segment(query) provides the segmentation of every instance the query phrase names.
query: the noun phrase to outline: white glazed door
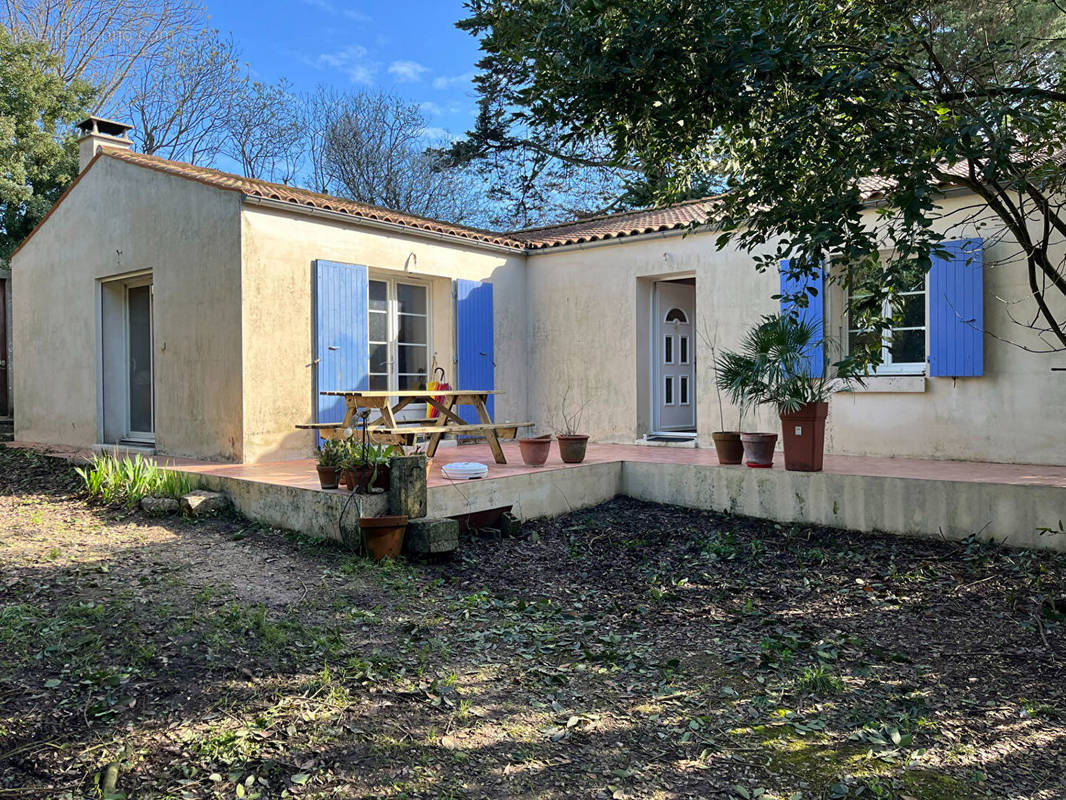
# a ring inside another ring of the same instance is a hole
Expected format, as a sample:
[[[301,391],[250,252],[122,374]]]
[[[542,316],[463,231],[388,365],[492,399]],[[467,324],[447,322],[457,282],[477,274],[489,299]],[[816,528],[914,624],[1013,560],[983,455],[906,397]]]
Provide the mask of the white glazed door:
[[[666,432],[695,430],[695,318],[695,286],[661,281],[656,286],[655,319],[655,333],[653,345],[653,354],[656,378],[657,414],[657,430]]]

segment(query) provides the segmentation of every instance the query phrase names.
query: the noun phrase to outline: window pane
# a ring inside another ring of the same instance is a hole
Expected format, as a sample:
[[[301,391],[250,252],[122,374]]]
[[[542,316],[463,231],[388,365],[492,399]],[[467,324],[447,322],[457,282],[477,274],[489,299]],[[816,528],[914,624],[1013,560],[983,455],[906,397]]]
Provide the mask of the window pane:
[[[868,349],[880,350],[881,346],[881,337],[874,331],[851,330],[848,335],[848,350],[849,354],[858,354],[861,350]]]
[[[680,364],[689,364],[689,355],[688,351],[689,347],[689,341],[687,336],[681,336],[679,342]]]
[[[925,298],[924,294],[905,295],[896,297],[893,304],[894,318],[894,327],[904,328],[919,327],[925,327]]]
[[[382,373],[387,372],[388,348],[386,344],[372,344],[370,347],[370,367],[369,371],[372,373]]]
[[[398,345],[398,362],[397,373],[408,373],[425,374],[427,370],[427,350],[424,346],[402,345]]]
[[[422,286],[418,286],[407,284],[397,284],[396,287],[398,306],[398,312],[403,313],[426,314],[426,288]]]
[[[426,317],[400,314],[399,319],[398,341],[401,343],[418,344],[427,345],[427,321]]]
[[[665,379],[664,401],[666,405],[673,405],[673,380],[671,376],[667,376]]]
[[[673,364],[673,336],[666,335],[664,342],[664,358],[666,364]]]
[[[387,314],[380,312],[369,312],[369,340],[372,342],[386,342],[388,334],[387,331]]]
[[[688,380],[687,376],[680,376],[679,381],[679,400],[680,404],[688,404],[689,400],[688,395]]]
[[[388,391],[387,376],[383,375],[371,374],[369,377],[369,389],[372,391]]]
[[[426,375],[401,375],[398,376],[398,384],[399,390],[426,390]]]
[[[926,357],[925,350],[925,330],[912,330],[910,331],[895,331],[893,335],[891,351],[893,363],[915,363],[924,362]]]
[[[371,280],[369,283],[369,310],[385,311],[387,308],[387,283],[383,281],[375,281]]]
[[[683,310],[677,308],[673,308],[667,312],[665,319],[666,322],[676,322],[685,323],[687,322],[687,318]]]

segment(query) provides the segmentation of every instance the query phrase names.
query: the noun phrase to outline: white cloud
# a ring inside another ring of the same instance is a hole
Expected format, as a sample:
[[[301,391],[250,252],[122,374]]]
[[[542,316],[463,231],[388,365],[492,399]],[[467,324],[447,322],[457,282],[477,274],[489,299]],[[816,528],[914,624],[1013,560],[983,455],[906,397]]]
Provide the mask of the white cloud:
[[[313,65],[320,69],[339,71],[348,77],[351,82],[362,84],[372,84],[379,68],[378,64],[370,59],[366,48],[358,45],[351,45],[337,52],[320,54]]]
[[[401,60],[399,61],[393,61],[388,68],[388,73],[396,78],[401,82],[416,82],[420,81],[423,74],[428,71],[428,68],[418,62],[407,60]]]
[[[461,86],[471,83],[475,76],[475,72],[468,72],[461,75],[455,76],[439,76],[433,80],[433,87],[439,90],[443,90]]]
[[[361,22],[367,22],[371,21],[371,17],[363,12],[349,8],[339,8],[330,0],[301,0],[306,5],[331,15],[340,15],[352,21]]]
[[[451,143],[456,141],[462,137],[450,132],[443,128],[430,126],[423,129],[423,138],[432,142],[446,142]]]

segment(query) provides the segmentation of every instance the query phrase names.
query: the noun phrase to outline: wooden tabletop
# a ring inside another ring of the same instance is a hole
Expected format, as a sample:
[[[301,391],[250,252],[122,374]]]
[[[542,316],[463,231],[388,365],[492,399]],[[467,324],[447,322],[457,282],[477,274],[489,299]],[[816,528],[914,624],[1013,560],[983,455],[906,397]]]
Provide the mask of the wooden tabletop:
[[[358,390],[338,391],[321,391],[320,394],[326,396],[355,396],[369,398],[407,397],[441,397],[475,395],[499,395],[505,392],[490,390],[428,390],[373,391]]]

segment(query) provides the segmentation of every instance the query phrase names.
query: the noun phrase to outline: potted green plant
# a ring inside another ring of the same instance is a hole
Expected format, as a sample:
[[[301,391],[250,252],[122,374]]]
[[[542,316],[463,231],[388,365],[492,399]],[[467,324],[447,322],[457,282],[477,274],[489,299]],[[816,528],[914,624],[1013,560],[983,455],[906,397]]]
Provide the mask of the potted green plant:
[[[822,470],[825,422],[829,396],[858,378],[844,362],[839,362],[835,376],[829,376],[825,369],[820,377],[809,376],[809,354],[825,344],[813,324],[790,315],[768,315],[747,333],[738,352],[724,351],[717,377],[718,386],[730,395],[732,401],[743,406],[774,405],[777,409],[783,424],[786,470],[817,471]],[[741,437],[744,446],[745,462],[751,467],[772,467],[773,450],[777,440],[776,433],[744,433]]]
[[[340,473],[344,463],[346,449],[343,443],[335,440],[324,440],[318,450],[318,461],[316,468],[322,489],[334,489],[338,488]]]
[[[558,419],[556,437],[561,458],[563,462],[573,464],[580,463],[585,459],[589,435],[579,432],[583,414],[586,404],[577,405],[570,401],[571,387],[567,386],[560,400],[558,407]]]
[[[388,462],[397,452],[395,446],[375,444],[371,442],[360,442],[348,441],[341,474],[341,479],[348,490],[360,493],[371,493],[375,491],[387,491],[389,487],[389,471]]]

